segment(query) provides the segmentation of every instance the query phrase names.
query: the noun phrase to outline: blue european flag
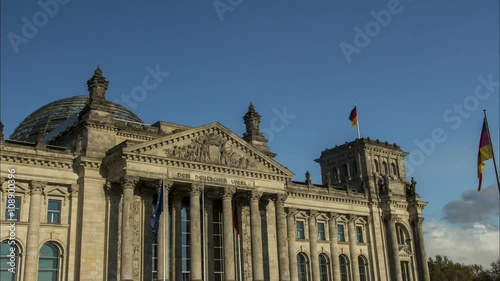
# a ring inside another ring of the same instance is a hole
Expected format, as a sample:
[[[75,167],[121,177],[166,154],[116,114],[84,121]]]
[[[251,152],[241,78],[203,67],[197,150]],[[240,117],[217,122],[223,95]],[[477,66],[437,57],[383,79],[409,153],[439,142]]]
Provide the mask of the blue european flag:
[[[159,228],[159,223],[160,217],[163,211],[163,180],[162,182],[160,192],[157,202],[154,214],[153,221],[153,241],[157,240],[158,236]]]

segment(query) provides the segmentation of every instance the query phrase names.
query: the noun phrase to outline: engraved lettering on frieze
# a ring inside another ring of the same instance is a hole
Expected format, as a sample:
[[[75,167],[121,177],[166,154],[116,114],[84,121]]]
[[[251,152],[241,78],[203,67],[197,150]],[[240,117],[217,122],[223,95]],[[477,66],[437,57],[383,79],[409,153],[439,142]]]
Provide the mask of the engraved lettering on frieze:
[[[256,168],[256,164],[250,157],[239,155],[228,141],[221,136],[212,133],[207,135],[201,136],[197,138],[191,139],[191,143],[186,145],[175,145],[173,148],[165,149],[165,153],[167,157],[192,161],[217,164],[246,169]]]

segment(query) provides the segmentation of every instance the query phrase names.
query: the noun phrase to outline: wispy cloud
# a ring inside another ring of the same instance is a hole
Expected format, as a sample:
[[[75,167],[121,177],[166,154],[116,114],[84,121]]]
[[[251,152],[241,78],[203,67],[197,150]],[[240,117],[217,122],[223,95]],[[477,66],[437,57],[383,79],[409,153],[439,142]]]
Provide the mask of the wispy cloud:
[[[478,223],[472,226],[466,227],[458,227],[433,220],[424,224],[424,232],[426,244],[427,256],[432,258],[436,255],[446,256],[456,262],[467,264],[479,264],[488,269],[491,262],[499,258],[500,238],[500,231],[498,226],[487,225]]]

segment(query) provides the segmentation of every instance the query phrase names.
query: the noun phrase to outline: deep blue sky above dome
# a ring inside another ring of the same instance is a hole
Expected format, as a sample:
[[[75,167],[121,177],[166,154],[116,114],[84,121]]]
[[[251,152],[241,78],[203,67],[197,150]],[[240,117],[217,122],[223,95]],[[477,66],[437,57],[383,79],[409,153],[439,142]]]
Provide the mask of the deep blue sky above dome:
[[[277,160],[296,174],[296,180],[303,180],[305,171],[309,169],[315,182],[320,182],[320,168],[314,161],[323,149],[355,139],[356,135],[347,118],[355,102],[358,106],[361,136],[397,143],[409,153],[419,194],[430,203],[424,212],[428,220],[449,223],[452,215],[448,209],[453,202],[477,203],[463,193],[477,188],[476,167],[477,151],[483,116],[482,109],[487,109],[497,158],[499,150],[499,4],[497,0],[474,1],[461,0],[451,1],[394,0],[386,1],[301,1],[297,0],[255,1],[242,0],[219,17],[213,3],[229,4],[228,0],[208,1],[67,1],[43,24],[43,9],[37,1],[2,1],[1,22],[1,116],[7,137],[21,121],[37,108],[55,100],[87,92],[86,83],[99,63],[104,75],[110,82],[107,97],[128,107],[148,124],[160,120],[194,126],[218,121],[240,135],[245,131],[242,118],[251,100],[262,117],[261,128],[266,129],[272,151],[278,153]],[[483,187],[496,188],[492,162],[487,161]],[[483,219],[473,222],[492,225],[498,236],[498,212],[494,210]],[[157,67],[168,74],[148,80],[146,93],[140,92],[144,85],[144,78]],[[340,47],[348,45],[358,49],[347,60]],[[38,23],[37,31],[30,34],[23,17],[30,23]],[[459,219],[453,224],[470,226],[471,222]],[[367,36],[363,41],[356,26]],[[481,99],[474,95],[478,86]],[[485,87],[484,79],[494,81]],[[288,119],[283,117],[284,108],[289,115]],[[384,26],[375,23],[377,16]],[[12,43],[13,33],[18,41]],[[428,141],[434,136],[437,141]]]

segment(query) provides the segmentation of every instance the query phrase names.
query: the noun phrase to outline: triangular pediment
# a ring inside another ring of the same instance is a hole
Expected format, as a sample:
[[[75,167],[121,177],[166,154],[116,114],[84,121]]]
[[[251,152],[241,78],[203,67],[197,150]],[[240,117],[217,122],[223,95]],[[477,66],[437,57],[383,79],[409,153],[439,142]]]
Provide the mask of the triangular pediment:
[[[186,130],[167,136],[147,142],[128,147],[123,148],[124,154],[133,154],[143,156],[149,156],[157,158],[164,158],[173,159],[186,162],[203,163],[213,166],[221,166],[244,170],[257,171],[264,173],[279,175],[283,177],[289,178],[293,177],[293,173],[242,139],[237,135],[219,123],[215,122],[199,127]]]

